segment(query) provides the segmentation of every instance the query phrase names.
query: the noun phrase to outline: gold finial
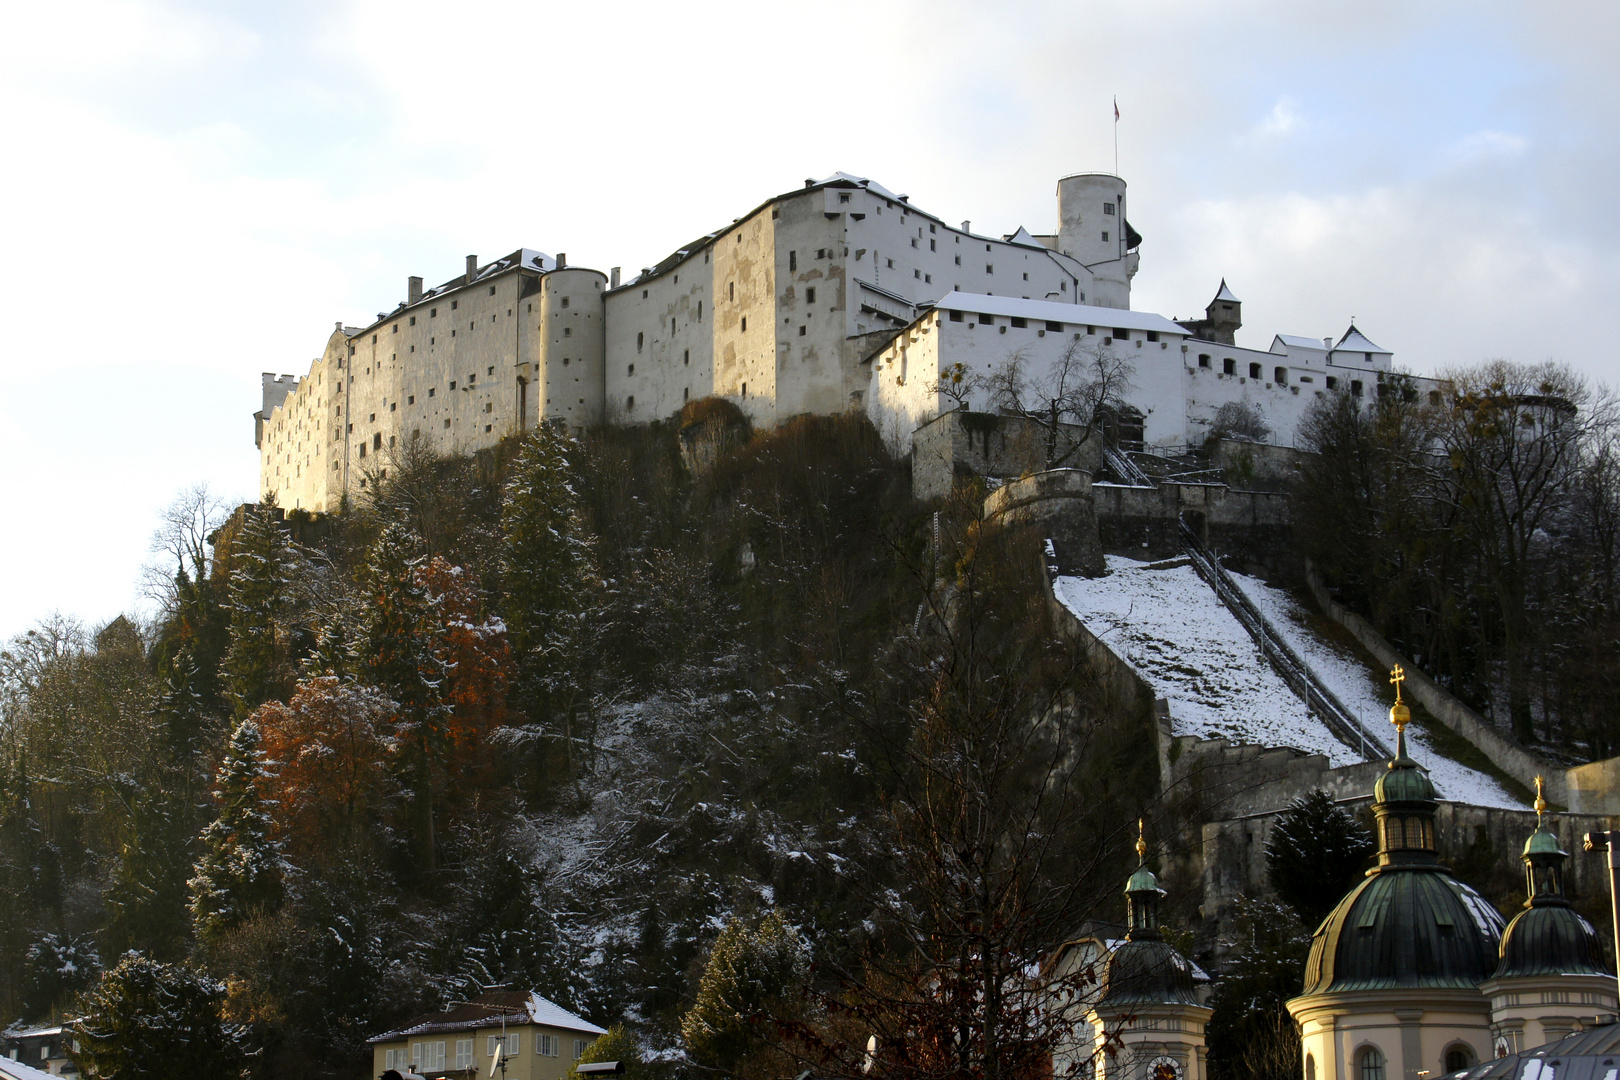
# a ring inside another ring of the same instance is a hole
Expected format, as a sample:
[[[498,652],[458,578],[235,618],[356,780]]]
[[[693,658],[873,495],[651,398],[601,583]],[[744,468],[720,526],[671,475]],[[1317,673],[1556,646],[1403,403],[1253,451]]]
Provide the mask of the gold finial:
[[[1536,797],[1533,805],[1538,817],[1538,829],[1542,824],[1542,818],[1549,806],[1544,797],[1544,777],[1539,775],[1535,777]]]
[[[1396,727],[1398,734],[1404,734],[1404,729],[1410,721],[1410,710],[1403,702],[1401,694],[1402,684],[1407,677],[1402,665],[1396,664],[1391,671],[1390,682],[1396,688],[1396,702],[1391,706],[1390,715],[1391,723]]]
[[[1145,839],[1145,819],[1139,817],[1139,836],[1135,846],[1137,852],[1139,857],[1139,863],[1145,866],[1145,856],[1147,849],[1147,845]]]

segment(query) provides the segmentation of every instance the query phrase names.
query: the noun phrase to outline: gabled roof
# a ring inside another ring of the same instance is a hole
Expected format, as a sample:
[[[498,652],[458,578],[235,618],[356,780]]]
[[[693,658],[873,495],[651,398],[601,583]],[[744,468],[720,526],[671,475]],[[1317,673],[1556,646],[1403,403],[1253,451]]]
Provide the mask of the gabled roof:
[[[1323,352],[1327,351],[1328,346],[1324,339],[1282,334],[1276,334],[1273,343],[1279,343],[1290,349],[1302,349]]]
[[[1046,251],[1046,246],[1038,240],[1021,225],[1014,234],[1003,237],[1005,242],[1022,246],[1032,247]]]
[[[1242,303],[1230,290],[1224,278],[1221,281],[1218,292],[1214,298],[1215,301],[1225,301],[1235,303]]]
[[[1353,351],[1383,353],[1390,352],[1373,343],[1360,332],[1353,323],[1334,347],[1334,351]]]
[[[499,991],[484,994],[474,1001],[458,1005],[444,1011],[418,1016],[399,1028],[370,1038],[367,1043],[398,1041],[413,1035],[525,1024],[537,1024],[595,1035],[605,1034],[606,1030],[576,1015],[536,993],[519,991]]]

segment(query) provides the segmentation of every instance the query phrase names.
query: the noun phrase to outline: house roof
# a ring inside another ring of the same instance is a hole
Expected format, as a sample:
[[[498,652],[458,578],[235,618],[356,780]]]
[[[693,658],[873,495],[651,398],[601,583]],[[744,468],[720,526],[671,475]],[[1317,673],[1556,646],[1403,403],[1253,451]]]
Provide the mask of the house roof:
[[[931,305],[937,309],[958,310],[994,315],[1023,317],[1072,324],[1096,325],[1134,330],[1151,331],[1186,337],[1189,333],[1184,327],[1158,314],[1114,308],[952,291]]]
[[[1384,353],[1390,352],[1373,343],[1360,332],[1353,323],[1334,347],[1334,351],[1354,351]]]
[[[1242,303],[1230,290],[1223,277],[1219,290],[1213,300],[1237,303]]]
[[[370,1038],[368,1043],[397,1041],[415,1035],[522,1024],[536,1024],[596,1035],[606,1034],[606,1029],[593,1024],[536,993],[520,991],[499,991],[484,994],[474,1001],[460,1004],[447,1010],[418,1016],[401,1027]]]
[[[1291,349],[1303,349],[1321,352],[1327,351],[1328,346],[1323,339],[1300,336],[1296,335],[1276,334],[1274,340]]]
[[[1011,244],[1036,248],[1046,250],[1046,246],[1038,240],[1024,227],[1020,226],[1013,234],[1003,237],[1004,241]]]
[[[7,1080],[56,1080],[49,1073],[44,1071],[0,1056],[0,1078]]]

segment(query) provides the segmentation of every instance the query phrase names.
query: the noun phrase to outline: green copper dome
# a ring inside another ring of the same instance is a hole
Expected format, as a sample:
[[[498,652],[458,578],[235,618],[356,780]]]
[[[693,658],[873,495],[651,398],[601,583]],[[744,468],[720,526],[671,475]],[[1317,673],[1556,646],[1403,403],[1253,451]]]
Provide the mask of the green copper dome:
[[[1607,951],[1593,925],[1569,906],[1549,904],[1529,907],[1514,917],[1503,933],[1500,949],[1500,961],[1493,976],[1498,979],[1546,975],[1610,975],[1611,971],[1606,961]]]
[[[1566,856],[1556,835],[1539,826],[1536,830],[1532,832],[1526,842],[1522,854],[1526,858],[1537,855],[1552,856],[1562,858]]]
[[[1142,892],[1162,892],[1157,883],[1156,876],[1144,866],[1139,868],[1129,877],[1125,890],[1126,894]]]
[[[1190,963],[1165,941],[1155,938],[1144,940],[1129,940],[1121,944],[1109,959],[1106,968],[1104,989],[1098,1003],[1104,1005],[1143,1004],[1199,1004]]]
[[[1436,862],[1429,866],[1400,865],[1380,867],[1350,892],[1316,930],[1305,972],[1304,994],[1362,990],[1430,988],[1472,988],[1491,975],[1496,965],[1503,921],[1493,906]]]
[[[1426,772],[1413,761],[1403,755],[1390,764],[1389,770],[1380,777],[1375,786],[1375,802],[1434,802],[1436,798],[1435,789]]]

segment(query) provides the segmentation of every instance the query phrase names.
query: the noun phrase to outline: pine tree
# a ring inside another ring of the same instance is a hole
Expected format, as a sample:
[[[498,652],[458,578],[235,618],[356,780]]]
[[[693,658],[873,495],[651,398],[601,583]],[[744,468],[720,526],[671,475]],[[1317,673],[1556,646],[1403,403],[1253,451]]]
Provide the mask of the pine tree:
[[[190,930],[186,876],[195,858],[197,812],[183,793],[191,789],[189,774],[177,775],[171,769],[171,779],[138,792],[133,799],[126,834],[111,884],[104,897],[109,917],[103,932],[110,952],[116,954],[136,947],[162,959],[177,958],[185,954]]]
[[[717,938],[700,981],[692,1009],[682,1018],[681,1035],[690,1056],[701,1065],[734,1073],[748,1059],[770,1049],[764,1035],[770,1021],[806,979],[808,972],[807,948],[801,937],[779,912],[772,911],[754,927],[734,917]],[[766,1068],[764,1072],[774,1075],[781,1071]]]
[[[243,1056],[232,1031],[221,1019],[224,986],[186,967],[164,964],[132,953],[125,956],[82,1001],[81,1015],[69,1028],[78,1047],[71,1056],[85,1074],[107,1080],[147,1080],[159,1077],[229,1077],[237,1074]]]
[[[230,588],[230,643],[223,661],[225,692],[237,719],[245,718],[257,706],[277,695],[285,679],[281,621],[286,602],[292,556],[287,536],[277,520],[274,504],[256,504],[249,509],[232,549]]]
[[[250,717],[237,724],[216,778],[216,795],[220,808],[218,817],[202,834],[203,853],[189,885],[192,891],[191,912],[198,937],[206,942],[215,940],[255,911],[273,911],[281,902],[284,863],[259,791],[264,769],[259,728]]]
[[[90,985],[101,973],[101,962],[93,935],[72,936],[46,933],[31,945],[25,955],[22,1012],[24,1020],[38,1020],[57,1010],[66,1008],[76,996]]]
[[[643,1080],[648,1071],[643,1065],[639,1046],[622,1024],[615,1024],[605,1033],[592,1042],[574,1065],[618,1061],[623,1067],[622,1075],[628,1080]],[[579,1074],[576,1067],[571,1066],[565,1080],[578,1080]]]
[[[1365,870],[1368,858],[1375,850],[1370,833],[1350,812],[1338,806],[1326,792],[1316,789],[1294,800],[1277,818],[1267,842],[1266,851],[1268,880],[1279,897],[1290,906],[1308,928],[1314,928],[1333,908]]]
[[[515,668],[513,696],[520,708],[549,731],[561,750],[567,775],[575,775],[579,763],[576,747],[592,745],[598,675],[598,638],[603,629],[601,583],[595,568],[589,531],[582,520],[575,461],[579,445],[562,429],[543,424],[526,438],[504,493],[502,521],[505,537],[502,564],[508,639]]]

